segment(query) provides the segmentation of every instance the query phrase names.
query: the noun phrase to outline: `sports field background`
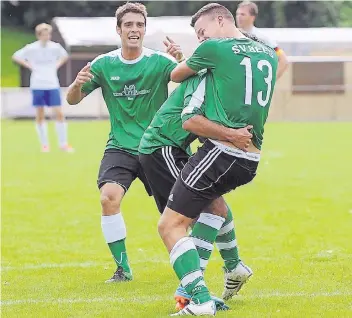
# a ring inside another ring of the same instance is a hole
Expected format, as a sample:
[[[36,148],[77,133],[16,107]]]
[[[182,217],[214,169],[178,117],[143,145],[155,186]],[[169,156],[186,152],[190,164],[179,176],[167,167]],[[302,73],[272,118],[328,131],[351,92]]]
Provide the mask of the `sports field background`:
[[[152,198],[148,198],[140,182],[134,183],[124,200],[122,209],[127,225],[127,246],[134,273],[134,282],[106,285],[103,281],[111,276],[115,268],[101,233],[99,197],[95,181],[109,127],[108,121],[80,122],[69,122],[70,140],[77,151],[73,154],[61,153],[56,147],[54,125],[49,126],[52,153],[40,153],[33,122],[19,121],[2,121],[2,236],[1,285],[2,293],[1,308],[3,317],[166,317],[175,309],[172,295],[178,283],[156,229],[158,214]],[[227,196],[235,216],[241,258],[255,271],[252,279],[243,289],[240,296],[228,302],[231,312],[217,314],[222,317],[352,317],[352,184],[352,152],[349,142],[352,131],[352,123],[269,123],[266,128],[264,150],[257,178],[249,185]],[[212,292],[220,296],[223,286],[222,263],[217,251],[212,257],[205,277]]]

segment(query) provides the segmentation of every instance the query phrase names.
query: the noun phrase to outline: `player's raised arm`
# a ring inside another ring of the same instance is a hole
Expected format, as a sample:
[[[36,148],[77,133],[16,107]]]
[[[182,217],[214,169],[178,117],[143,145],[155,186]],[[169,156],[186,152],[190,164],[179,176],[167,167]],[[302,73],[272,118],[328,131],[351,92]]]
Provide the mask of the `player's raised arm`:
[[[176,68],[172,71],[171,76],[171,80],[178,83],[188,78],[203,69],[214,68],[216,64],[215,62],[217,57],[216,50],[217,42],[210,40],[208,40],[201,43],[200,45],[189,59],[183,62],[176,66]]]
[[[86,94],[82,92],[82,88],[84,84],[89,83],[94,77],[90,72],[90,64],[88,63],[85,67],[84,66],[78,74],[74,82],[69,86],[69,89],[66,98],[67,101],[70,105],[74,105],[79,103],[86,95]]]
[[[171,37],[166,36],[166,38],[163,42],[166,48],[166,52],[175,58],[178,63],[180,63],[185,60],[181,47],[170,38]]]

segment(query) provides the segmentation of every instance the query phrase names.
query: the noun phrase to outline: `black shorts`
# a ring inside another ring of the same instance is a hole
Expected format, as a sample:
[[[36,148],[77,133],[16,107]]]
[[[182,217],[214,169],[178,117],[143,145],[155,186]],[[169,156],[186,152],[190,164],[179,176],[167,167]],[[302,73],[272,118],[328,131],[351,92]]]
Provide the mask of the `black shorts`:
[[[162,213],[166,206],[171,190],[175,183],[178,177],[180,172],[187,162],[189,157],[189,155],[181,149],[179,148],[168,146],[162,148],[157,150],[151,154],[140,154],[139,157],[141,164],[146,175],[152,191],[153,196],[157,205],[159,212]]]
[[[114,183],[118,184],[124,188],[126,193],[132,183],[137,177],[142,181],[149,196],[152,196],[151,190],[144,172],[137,155],[134,155],[122,150],[114,149],[108,149],[104,151],[104,155],[101,161],[97,183],[99,190],[105,183]]]
[[[207,139],[204,144],[199,148],[196,154],[191,157],[181,172],[175,184],[170,193],[167,206],[173,210],[189,218],[196,218],[201,212],[206,207],[214,200],[236,188],[249,182],[255,177],[257,168],[259,161],[259,155],[246,153],[225,146],[220,144],[216,145]]]

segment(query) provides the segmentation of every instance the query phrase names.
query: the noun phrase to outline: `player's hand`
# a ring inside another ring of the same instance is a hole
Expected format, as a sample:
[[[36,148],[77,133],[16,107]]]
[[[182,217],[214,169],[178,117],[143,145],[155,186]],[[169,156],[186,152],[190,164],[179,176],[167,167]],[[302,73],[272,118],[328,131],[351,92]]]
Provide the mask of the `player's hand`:
[[[90,63],[89,63],[84,67],[83,67],[79,73],[78,73],[74,83],[78,86],[82,86],[85,83],[91,81],[94,77],[90,72]]]
[[[171,55],[179,62],[183,61],[185,59],[180,46],[174,42],[171,38],[167,36],[166,38],[163,42],[166,48],[166,52]]]
[[[247,125],[246,127],[238,129],[230,129],[230,134],[228,138],[228,141],[232,143],[233,145],[242,150],[247,151],[251,141],[252,136],[253,138],[252,132],[248,131],[254,127],[250,125]]]

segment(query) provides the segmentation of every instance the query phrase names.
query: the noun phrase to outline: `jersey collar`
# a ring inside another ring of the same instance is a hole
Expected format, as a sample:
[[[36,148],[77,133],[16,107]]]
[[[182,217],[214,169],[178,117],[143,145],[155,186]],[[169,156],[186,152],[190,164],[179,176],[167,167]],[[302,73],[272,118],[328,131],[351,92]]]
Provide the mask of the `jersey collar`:
[[[122,53],[122,49],[118,49],[117,54],[120,60],[125,64],[135,64],[139,62],[145,55],[145,49],[143,46],[141,55],[137,58],[133,60],[127,60],[123,58]]]

